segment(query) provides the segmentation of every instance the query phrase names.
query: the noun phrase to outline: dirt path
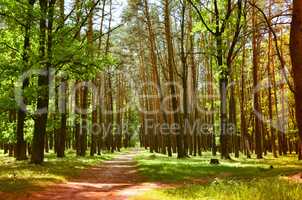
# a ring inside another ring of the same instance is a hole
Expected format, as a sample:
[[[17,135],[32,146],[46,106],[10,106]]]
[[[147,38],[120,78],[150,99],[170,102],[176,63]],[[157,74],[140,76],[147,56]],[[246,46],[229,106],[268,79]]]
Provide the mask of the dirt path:
[[[107,161],[98,166],[85,170],[79,177],[64,184],[57,184],[48,188],[43,191],[29,193],[17,198],[17,200],[124,200],[148,190],[159,188],[161,184],[151,183],[146,183],[142,177],[138,173],[136,163],[134,160],[135,153],[131,153],[126,155],[121,155],[111,161]]]

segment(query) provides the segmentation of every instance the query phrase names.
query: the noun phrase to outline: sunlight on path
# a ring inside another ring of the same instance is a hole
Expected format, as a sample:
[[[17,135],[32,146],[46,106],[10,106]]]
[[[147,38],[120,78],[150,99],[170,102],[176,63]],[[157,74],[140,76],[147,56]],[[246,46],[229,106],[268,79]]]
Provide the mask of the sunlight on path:
[[[28,193],[16,198],[5,197],[5,199],[20,200],[69,200],[108,200],[112,199],[117,200],[124,200],[152,189],[159,188],[161,184],[153,183],[146,183],[138,173],[136,163],[133,159],[137,153],[134,152],[127,155],[121,155],[111,161],[106,161],[100,166],[96,166],[86,170],[81,175],[81,176],[64,184],[57,184],[50,187],[43,191]]]

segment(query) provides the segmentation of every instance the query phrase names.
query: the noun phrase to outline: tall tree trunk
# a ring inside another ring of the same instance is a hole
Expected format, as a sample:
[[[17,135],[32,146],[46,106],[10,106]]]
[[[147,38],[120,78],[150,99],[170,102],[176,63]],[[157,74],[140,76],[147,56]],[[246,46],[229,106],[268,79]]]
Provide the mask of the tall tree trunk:
[[[168,56],[168,61],[167,65],[168,65],[169,76],[170,86],[170,90],[172,98],[172,108],[173,112],[174,122],[178,127],[179,125],[179,130],[177,131],[176,136],[177,150],[178,158],[185,158],[184,151],[183,131],[180,124],[179,111],[178,113],[179,108],[177,99],[176,94],[175,82],[174,73],[174,67],[175,67],[173,47],[171,31],[170,14],[170,8],[169,0],[164,0],[163,5],[164,3],[164,9],[165,33],[167,46]]]
[[[161,82],[158,70],[158,65],[156,51],[156,40],[154,32],[153,27],[152,21],[149,12],[149,8],[148,1],[144,0],[144,9],[148,31],[148,36],[150,48],[150,58],[152,66],[152,78],[154,83],[157,87],[156,90],[153,86],[154,91],[153,91],[155,96],[157,96],[157,97],[154,101],[155,107],[154,109],[159,113],[157,114],[159,119],[157,120],[161,123],[163,120],[165,124],[166,123],[168,122],[167,116],[164,110],[162,109],[163,105],[163,99],[164,101],[163,93],[161,87]],[[170,135],[163,135],[164,141],[165,139],[169,145],[170,142]],[[168,155],[172,157],[172,153],[170,145],[167,146],[168,150]]]
[[[215,36],[216,43],[217,61],[218,66],[221,70],[219,82],[220,98],[220,141],[221,157],[224,159],[230,159],[230,157],[228,149],[228,139],[229,137],[227,129],[228,124],[227,113],[227,93],[228,77],[228,73],[227,69],[224,69],[223,62],[223,50],[222,35],[224,31],[225,30],[220,30],[220,16],[218,8],[217,0],[214,0],[215,14],[216,29]]]
[[[41,164],[44,159],[44,139],[46,131],[48,113],[49,95],[49,70],[52,64],[52,34],[54,11],[54,7],[56,0],[51,0],[48,7],[47,0],[40,0],[41,17],[40,22],[40,53],[41,65],[44,66],[43,62],[47,61],[44,68],[44,74],[39,75],[38,80],[38,85],[41,90],[37,102],[37,113],[35,117],[34,134],[33,133],[32,151],[31,162],[37,164]],[[48,37],[46,39],[46,32],[48,33],[47,35]]]
[[[98,115],[97,104],[98,100],[97,99],[98,95],[93,93],[92,100],[92,109],[93,107],[92,116],[92,123],[91,138],[90,155],[90,156],[94,156],[95,152],[96,154],[97,141],[98,137],[97,139],[98,134],[97,131]],[[94,85],[96,82],[97,81],[94,81]]]
[[[104,22],[105,18],[105,12],[106,0],[103,0],[102,2],[102,6],[101,13],[102,13],[101,17],[100,28],[100,32],[99,39],[98,48],[101,54],[102,43],[103,33]]]
[[[77,88],[75,92],[75,97],[74,102],[75,100],[75,106],[74,110],[75,116],[74,122],[75,128],[74,132],[75,140],[75,144],[76,152],[77,156],[80,156],[80,120],[81,116],[78,111],[80,109],[81,105],[81,89],[79,88]],[[79,83],[79,81],[76,81],[75,86],[76,87],[78,87]]]
[[[104,74],[100,73],[98,75],[99,80],[98,84],[99,88],[99,104],[98,108],[99,112],[98,114],[99,124],[101,127],[103,127],[104,123],[104,119],[102,111],[104,107],[104,95],[103,95],[105,90],[104,89],[105,83]],[[100,30],[99,41],[98,46],[98,50],[101,55],[102,49],[104,23],[106,14],[105,11],[106,4],[106,0],[103,0],[102,3],[101,13]],[[101,129],[97,136],[97,147],[98,155],[101,155],[101,151],[103,147],[103,132],[102,128]],[[96,119],[95,119],[96,121],[98,120]]]
[[[281,93],[281,119],[280,123],[282,142],[282,149],[283,155],[286,155],[288,150],[287,140],[286,131],[286,121],[285,117],[286,113],[285,100],[285,83],[286,79],[283,75],[280,87]],[[283,61],[283,32],[281,28],[281,30],[280,37],[281,41],[279,53],[280,53],[280,57],[282,58]]]
[[[67,94],[68,82],[63,77],[63,80],[59,88],[60,93],[59,100],[59,111],[61,114],[61,121],[60,123],[61,125],[59,133],[57,135],[57,157],[61,158],[66,156],[65,155],[66,138],[67,126],[67,111],[66,106]]]
[[[253,88],[257,90],[258,83],[259,63],[259,32],[257,22],[258,24],[257,16],[257,12],[256,14],[255,9],[253,6],[253,17],[252,15],[253,31]],[[261,111],[261,108],[259,104],[260,101],[259,96],[259,91],[254,91],[254,97],[253,102],[254,102],[255,122],[255,127],[254,132],[255,130],[255,136],[256,150],[257,158],[260,159],[262,158],[262,143],[261,126],[261,122],[258,115]]]
[[[221,157],[224,159],[230,159],[230,157],[228,149],[228,145],[229,137],[227,129],[228,124],[227,113],[227,86],[228,82],[227,73],[225,71],[221,73],[219,82],[220,94],[220,124],[221,132],[220,139],[221,153]],[[222,35],[219,33],[216,37],[217,52],[218,66],[223,69],[223,62],[222,39]]]
[[[113,95],[112,78],[112,74],[110,73],[108,73],[105,78],[106,82],[105,87],[108,87],[108,92],[106,92],[106,97],[107,111],[109,111],[109,115],[108,113],[106,117],[107,118],[106,123],[107,125],[106,130],[107,128],[106,134],[108,134],[104,137],[106,137],[107,149],[112,151],[111,152],[113,153],[115,149],[113,139],[113,125],[114,121],[113,110],[114,105],[113,104]],[[105,53],[106,56],[109,55],[110,51],[110,47],[111,33],[110,33],[112,22],[112,16],[113,18],[112,11],[112,0],[109,0],[109,12],[108,31],[106,40]]]
[[[300,151],[302,152],[302,118],[302,103],[301,105],[302,99],[302,75],[301,77],[302,71],[302,17],[302,1],[300,0],[293,0],[293,14],[291,27],[290,44],[290,48],[292,63],[294,78],[295,88],[296,114],[296,118],[299,132],[300,142]]]
[[[90,156],[94,156],[94,155],[96,152],[96,131],[95,127],[97,124],[97,110],[96,103],[97,93],[96,95],[93,91],[92,98],[92,109],[93,107],[92,116],[92,128],[91,132],[90,151]],[[91,12],[89,16],[88,17],[87,39],[88,43],[88,56],[89,56],[91,60],[93,60],[94,54],[94,48],[93,43],[94,39],[93,34],[93,20],[94,12]],[[92,5],[95,3],[94,0],[91,0]],[[94,79],[93,83],[96,84],[96,82]]]
[[[270,127],[270,136],[271,136],[270,140],[274,157],[277,157],[276,144],[275,140],[276,140],[275,136],[275,132],[273,126],[273,113],[272,90],[271,85],[272,87],[272,70],[271,68],[273,60],[272,58],[273,56],[272,36],[272,32],[270,31],[269,31],[269,36],[268,55],[268,60],[267,69],[269,86],[268,91],[268,107],[269,111]],[[269,19],[271,19],[272,13],[272,0],[269,0]]]
[[[104,119],[102,111],[103,111],[104,105],[104,88],[103,90],[104,84],[104,78],[103,74],[99,74],[99,83],[98,81],[99,89],[99,107],[99,112],[98,114],[99,124],[101,128],[97,138],[98,138],[97,144],[98,148],[98,155],[101,155],[101,151],[103,147],[103,133],[104,133],[102,128],[104,124]]]
[[[74,102],[75,100],[75,106],[74,111],[75,115],[74,126],[75,126],[74,133],[75,139],[76,155],[79,156],[81,155],[80,142],[81,137],[80,139],[81,129],[80,131],[81,126],[80,124],[81,116],[78,110],[80,110],[81,106],[81,89],[77,87],[80,83],[81,82],[77,80],[75,84],[75,88],[76,86],[77,88],[75,92],[75,97]],[[81,1],[83,0],[75,0],[76,16],[76,20],[77,24],[79,24],[81,19]],[[76,39],[79,41],[81,40],[81,26],[80,29],[77,33]]]
[[[105,54],[107,55],[109,53],[110,47],[110,38],[111,34],[110,34],[112,22],[112,16],[113,18],[112,11],[112,0],[109,0],[109,15],[108,28],[108,32],[106,40]]]
[[[244,45],[243,50],[242,58],[243,60],[241,66],[241,101],[240,105],[241,117],[241,135],[243,143],[245,153],[247,157],[247,158],[251,158],[250,152],[250,148],[249,139],[246,120],[246,114],[245,103],[246,105],[245,94],[246,76],[245,77],[246,71],[243,69],[245,69],[246,59],[246,48]],[[245,38],[243,42],[245,43],[246,39]]]
[[[68,86],[67,84],[67,80],[63,76],[59,90],[59,107],[59,111],[61,115],[61,125],[59,133],[57,133],[57,140],[58,144],[57,149],[57,157],[61,158],[64,157],[65,157],[65,153],[66,135],[66,131],[67,124],[66,126],[67,120],[66,106],[67,94],[67,90]],[[63,0],[59,0],[60,18],[60,23],[63,28],[65,22],[64,5],[65,1]]]
[[[88,122],[87,110],[88,108],[88,96],[89,90],[88,92],[88,88],[82,81],[81,94],[81,102],[81,120],[79,138],[79,156],[84,156],[86,155],[87,145],[87,140]]]
[[[234,84],[232,84],[230,90],[230,94],[229,111],[229,120],[230,124],[232,127],[233,132],[231,134],[230,132],[231,136],[232,139],[235,152],[235,157],[238,158],[239,156],[239,147],[237,134],[236,129],[237,131],[237,111],[236,106],[235,91],[236,89]],[[231,74],[231,80],[234,80],[234,72],[236,71],[232,71]]]
[[[193,16],[191,4],[189,4],[188,7],[189,12],[188,15],[188,25],[189,45],[189,51],[190,49],[189,58],[189,63],[190,65],[188,71],[188,85],[190,88],[191,94],[191,98],[190,98],[192,106],[190,107],[191,117],[190,121],[191,125],[191,126],[195,124],[197,119],[198,114],[197,99],[197,92],[198,88],[197,79],[196,73],[197,73],[195,58],[194,51],[194,45],[193,24]],[[197,154],[197,131],[199,130],[193,130],[192,141],[192,153],[195,157]],[[215,150],[216,152],[216,147]]]
[[[17,123],[16,139],[17,139],[16,150],[15,157],[16,155],[16,160],[25,160],[27,159],[26,152],[26,143],[24,139],[24,128],[26,113],[26,99],[23,99],[24,106],[23,108],[19,108],[18,112]],[[24,65],[27,70],[29,67],[29,61],[30,41],[30,32],[32,25],[33,9],[34,3],[35,5],[36,0],[28,0],[28,5],[29,7],[27,13],[27,18],[26,22],[24,40],[23,53],[22,57]],[[28,87],[29,83],[29,79],[27,78],[23,81],[22,86],[22,91]]]
[[[188,136],[190,135],[187,135],[188,131],[188,126],[187,128],[189,118],[188,103],[188,69],[187,58],[185,50],[185,22],[186,18],[185,16],[187,8],[186,7],[186,1],[183,1],[181,19],[181,52],[182,74],[183,97],[183,119],[182,126],[184,137],[183,135],[184,148],[183,152],[184,156],[187,156],[188,148]]]

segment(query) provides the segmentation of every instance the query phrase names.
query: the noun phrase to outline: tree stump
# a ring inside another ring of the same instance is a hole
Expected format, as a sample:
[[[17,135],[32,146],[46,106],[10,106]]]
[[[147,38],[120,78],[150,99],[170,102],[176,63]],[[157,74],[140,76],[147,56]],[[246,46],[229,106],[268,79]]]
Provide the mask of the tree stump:
[[[220,163],[218,159],[211,159],[210,164],[213,165],[219,165]]]

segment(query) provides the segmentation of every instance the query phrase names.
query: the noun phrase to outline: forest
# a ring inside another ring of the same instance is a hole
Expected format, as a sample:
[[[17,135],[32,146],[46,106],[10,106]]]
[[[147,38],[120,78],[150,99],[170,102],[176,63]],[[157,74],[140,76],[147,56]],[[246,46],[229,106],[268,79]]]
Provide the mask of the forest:
[[[0,200],[90,199],[171,200],[215,199],[228,200],[250,199],[257,200],[302,200],[302,1],[298,0],[0,0]]]

